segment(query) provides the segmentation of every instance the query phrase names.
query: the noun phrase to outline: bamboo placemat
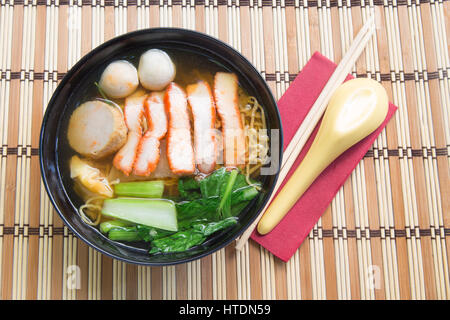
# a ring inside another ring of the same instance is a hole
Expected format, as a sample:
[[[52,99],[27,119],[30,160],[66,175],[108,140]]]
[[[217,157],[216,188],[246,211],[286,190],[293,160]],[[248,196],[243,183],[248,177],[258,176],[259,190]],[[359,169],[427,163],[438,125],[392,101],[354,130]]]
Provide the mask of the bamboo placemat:
[[[1,0],[0,13],[0,230],[0,298],[5,299],[450,299],[449,265],[450,243],[450,57],[450,0],[408,0],[212,0],[78,0]],[[283,263],[253,241],[237,254],[232,245],[198,261],[170,267],[141,267],[116,261],[98,253],[73,236],[63,224],[50,203],[40,179],[38,153],[38,138],[42,116],[53,91],[67,70],[83,55],[106,40],[132,30],[161,26],[173,26],[199,30],[225,41],[244,54],[264,76],[277,99],[282,95],[315,50],[338,63],[354,36],[372,10],[376,15],[377,33],[353,69],[354,76],[376,78],[387,89],[391,101],[400,107],[394,117],[352,174],[300,248],[288,263]]]

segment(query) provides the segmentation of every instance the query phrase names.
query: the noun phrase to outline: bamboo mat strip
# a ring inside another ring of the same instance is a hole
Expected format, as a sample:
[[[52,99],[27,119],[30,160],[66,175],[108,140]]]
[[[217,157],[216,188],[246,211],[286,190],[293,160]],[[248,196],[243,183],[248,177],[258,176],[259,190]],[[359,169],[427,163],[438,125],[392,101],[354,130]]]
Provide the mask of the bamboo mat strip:
[[[2,299],[409,299],[448,299],[450,294],[448,254],[450,222],[449,192],[450,136],[450,70],[449,45],[450,38],[449,1],[325,0],[310,1],[304,0],[207,0],[203,1],[133,0],[94,0],[88,3],[80,0],[3,1],[0,9],[0,68],[0,143],[2,147],[0,166],[0,279]],[[374,78],[381,81],[399,110],[339,192],[300,248],[289,262],[283,263],[252,241],[238,254],[231,245],[203,259],[182,265],[158,268],[129,265],[101,255],[73,236],[55,213],[40,182],[38,158],[38,136],[43,112],[58,82],[79,58],[106,40],[129,31],[156,26],[173,26],[201,31],[225,41],[248,58],[266,79],[276,98],[282,95],[314,51],[318,50],[338,63],[354,36],[372,11],[376,17],[378,31],[353,69],[353,76]]]

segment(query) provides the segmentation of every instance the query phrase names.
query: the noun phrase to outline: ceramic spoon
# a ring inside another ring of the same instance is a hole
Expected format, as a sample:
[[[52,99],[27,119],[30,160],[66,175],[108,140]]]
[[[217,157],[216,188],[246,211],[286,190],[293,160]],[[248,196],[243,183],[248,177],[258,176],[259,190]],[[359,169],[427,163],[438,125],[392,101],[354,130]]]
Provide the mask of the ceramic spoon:
[[[268,208],[258,224],[257,230],[261,234],[267,234],[278,224],[319,175],[327,167],[340,155],[346,150],[367,136],[380,126],[388,113],[388,99],[386,91],[377,81],[367,78],[358,78],[343,83],[335,92],[331,98],[322,120],[319,130],[307,154],[293,174]]]

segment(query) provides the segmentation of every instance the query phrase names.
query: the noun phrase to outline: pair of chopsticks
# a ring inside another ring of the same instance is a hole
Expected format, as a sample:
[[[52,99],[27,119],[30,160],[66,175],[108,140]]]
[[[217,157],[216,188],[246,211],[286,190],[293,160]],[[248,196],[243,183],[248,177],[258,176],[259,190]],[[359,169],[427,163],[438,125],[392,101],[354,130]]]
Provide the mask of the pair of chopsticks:
[[[349,49],[326,84],[324,88],[312,107],[284,152],[283,159],[280,170],[278,179],[270,198],[257,218],[236,242],[236,250],[241,250],[248,240],[259,221],[269,206],[274,196],[280,187],[312,132],[323,115],[330,99],[335,90],[341,85],[349,73],[369,41],[375,30],[375,20],[373,15],[368,19],[359,32],[352,43]]]

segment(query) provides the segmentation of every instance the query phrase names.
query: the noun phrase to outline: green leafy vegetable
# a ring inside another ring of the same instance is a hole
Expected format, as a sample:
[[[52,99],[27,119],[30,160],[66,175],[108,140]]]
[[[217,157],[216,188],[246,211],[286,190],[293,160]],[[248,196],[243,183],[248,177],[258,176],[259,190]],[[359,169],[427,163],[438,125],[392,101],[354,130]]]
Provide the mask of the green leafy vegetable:
[[[179,193],[181,198],[185,200],[192,200],[201,197],[201,196],[200,192],[196,189],[199,189],[199,184],[196,180],[192,178],[187,178],[189,179],[180,179],[178,183],[178,187]]]
[[[139,235],[140,239],[144,241],[149,242],[153,240],[168,236],[168,235],[173,234],[173,232],[156,228],[144,226],[145,225],[136,225],[136,228]]]
[[[180,183],[182,184],[184,189],[187,190],[194,190],[199,188],[200,186],[200,185],[199,181],[192,177],[190,177],[188,178],[180,179],[179,182]]]
[[[216,221],[223,218],[234,216],[246,206],[239,205],[239,211],[234,209],[240,202],[252,200],[259,192],[256,187],[259,184],[255,183],[248,185],[245,176],[239,173],[237,169],[228,172],[225,167],[223,167],[215,171],[205,178],[199,181],[192,178],[184,179],[180,179],[179,188],[181,199],[185,200],[177,203],[178,220],[192,219],[194,216],[199,217],[206,218],[212,221]]]
[[[217,222],[211,222],[206,224],[204,223],[198,223],[194,225],[193,226],[193,230],[197,232],[201,232],[203,235],[208,236],[220,230],[225,229],[234,225],[237,223],[237,219],[234,217],[230,217]]]
[[[138,225],[130,225],[117,220],[113,220],[111,221],[105,222],[100,225],[101,231],[107,235],[109,239],[117,241],[142,241],[149,242],[153,240],[168,236],[175,232],[160,229],[137,224]]]
[[[221,192],[221,200],[219,204],[218,211],[221,217],[222,217],[226,218],[231,216],[231,196],[233,188],[234,185],[238,174],[238,170],[232,170],[227,179],[226,185],[225,183],[224,186],[224,190],[222,194]]]
[[[199,198],[194,200],[178,202],[176,205],[179,228],[182,229],[184,225],[188,225],[197,219],[202,218],[211,221],[216,221],[220,219],[218,209],[220,205],[221,199],[219,196],[214,196],[207,198]],[[257,196],[259,192],[254,186],[248,185],[231,191],[230,202],[231,200],[230,211],[227,213],[231,216],[235,216],[241,212],[251,200]]]
[[[254,186],[248,186],[237,189],[236,189],[232,192],[231,197],[231,204],[234,205],[244,201],[249,201],[256,197],[259,193],[258,189]]]
[[[237,223],[237,218],[231,217],[217,222],[201,223],[194,224],[191,228],[184,231],[180,231],[169,236],[154,240],[151,243],[151,247],[150,254],[158,253],[179,252],[187,250],[204,242],[207,237],[218,231],[232,226]]]
[[[191,230],[187,230],[178,232],[170,236],[158,239],[151,242],[151,250],[148,252],[151,254],[162,252],[166,253],[171,252],[178,252],[185,251],[190,248],[197,245],[203,243],[206,238],[203,234],[198,232],[194,232]]]
[[[205,198],[207,199],[201,198],[195,200],[180,202],[176,204],[178,221],[179,223],[185,220],[201,218],[205,218],[209,220],[217,220],[217,209],[220,202],[220,198],[216,196],[215,197]]]
[[[180,252],[201,244],[211,235],[218,231],[231,227],[237,223],[237,216],[259,193],[257,187],[258,183],[248,184],[245,176],[236,169],[229,171],[224,168],[220,168],[202,180],[197,180],[191,177],[179,179],[178,188],[180,196],[177,203],[164,200],[133,198],[118,198],[105,200],[102,210],[102,214],[121,220],[113,220],[102,223],[100,228],[111,240],[122,241],[143,241],[150,242],[151,248],[149,252],[154,253]],[[133,183],[120,183],[115,186],[116,194],[124,196],[137,196],[142,197],[150,194],[161,198],[164,186],[159,185],[154,181]],[[146,184],[150,182],[154,184]]]
[[[214,196],[220,196],[224,190],[230,174],[225,167],[223,167],[215,171],[205,178],[199,182],[200,191],[203,198],[206,198]]]

